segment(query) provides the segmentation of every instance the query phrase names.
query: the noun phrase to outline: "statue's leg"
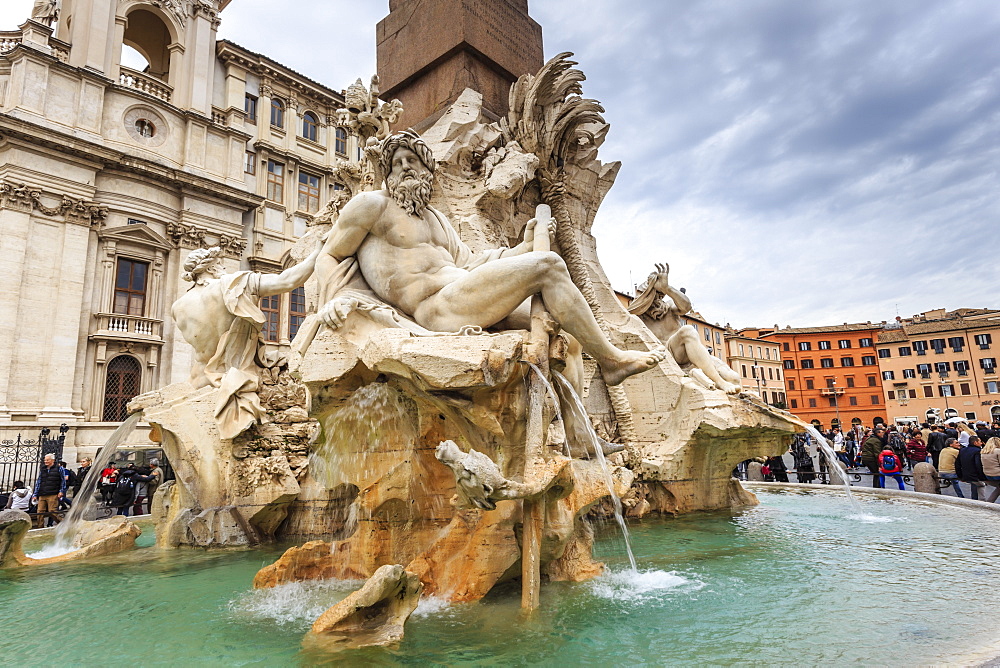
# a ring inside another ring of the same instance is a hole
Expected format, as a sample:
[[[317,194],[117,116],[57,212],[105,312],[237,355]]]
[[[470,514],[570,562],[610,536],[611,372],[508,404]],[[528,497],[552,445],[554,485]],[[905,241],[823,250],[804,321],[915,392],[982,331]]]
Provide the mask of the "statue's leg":
[[[668,348],[679,364],[691,363],[699,369],[721,389],[730,394],[737,394],[740,390],[740,384],[729,381],[721,375],[713,357],[701,342],[696,331],[691,326],[683,326],[672,335],[668,341]]]
[[[429,329],[440,331],[455,331],[466,325],[491,326],[507,317],[526,299],[534,294],[541,293],[545,307],[562,327],[579,340],[584,350],[598,360],[605,382],[614,386],[629,376],[650,369],[665,357],[664,351],[626,351],[616,348],[604,335],[583,296],[573,283],[563,260],[553,252],[531,252],[521,255],[498,259],[480,266],[446,286],[419,306],[414,314],[416,321]]]

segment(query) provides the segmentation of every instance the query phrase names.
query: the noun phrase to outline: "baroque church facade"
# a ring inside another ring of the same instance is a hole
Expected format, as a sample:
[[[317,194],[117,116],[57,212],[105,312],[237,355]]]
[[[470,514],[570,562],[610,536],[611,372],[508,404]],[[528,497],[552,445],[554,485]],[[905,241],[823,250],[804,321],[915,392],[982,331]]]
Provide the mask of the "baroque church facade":
[[[340,184],[336,170],[358,154],[357,142],[335,121],[345,96],[257,53],[216,37],[221,15],[230,0],[62,0],[59,17],[36,17],[0,34],[0,305],[0,441],[31,437],[44,427],[68,426],[64,459],[93,455],[124,417],[127,401],[139,393],[187,379],[192,351],[171,322],[170,304],[190,286],[181,279],[185,257],[197,247],[221,246],[228,268],[276,272],[293,263],[288,252]],[[303,290],[263,300],[264,338],[277,349],[288,344],[309,307]],[[144,428],[133,433],[127,445],[137,449],[153,447]]]

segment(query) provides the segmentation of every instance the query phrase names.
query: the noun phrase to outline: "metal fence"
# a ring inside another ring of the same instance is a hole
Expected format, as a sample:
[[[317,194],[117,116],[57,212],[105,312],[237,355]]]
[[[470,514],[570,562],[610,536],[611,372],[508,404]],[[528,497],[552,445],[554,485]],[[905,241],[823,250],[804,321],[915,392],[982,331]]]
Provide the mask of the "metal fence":
[[[32,487],[37,477],[45,455],[52,453],[58,462],[62,459],[66,433],[69,428],[64,424],[59,427],[58,436],[53,436],[50,428],[46,427],[42,428],[37,439],[26,439],[19,433],[15,439],[0,440],[0,492],[11,490],[15,481],[23,481],[28,488]]]

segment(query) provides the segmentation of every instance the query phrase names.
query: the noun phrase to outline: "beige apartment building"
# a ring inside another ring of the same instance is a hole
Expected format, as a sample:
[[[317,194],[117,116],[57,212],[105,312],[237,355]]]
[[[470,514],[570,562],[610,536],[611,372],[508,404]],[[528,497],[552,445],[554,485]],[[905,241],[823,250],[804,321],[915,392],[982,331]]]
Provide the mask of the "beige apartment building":
[[[1000,344],[1000,310],[963,308],[952,311],[940,309],[925,312],[908,319],[899,319],[877,335],[876,349],[889,421],[936,421],[953,417],[962,417],[972,420],[1000,420],[1000,378],[997,371],[997,348]]]
[[[728,332],[725,337],[729,366],[740,375],[743,388],[747,391],[756,394],[766,403],[781,408],[786,408],[787,403],[780,350],[781,346],[777,343],[764,339],[759,339],[760,331],[753,327]]]
[[[135,395],[188,377],[191,349],[179,336],[169,314],[172,301],[190,286],[181,279],[183,263],[193,248],[219,245],[225,252],[228,268],[278,272],[291,262],[287,252],[340,183],[337,171],[357,155],[357,140],[336,123],[345,96],[266,57],[215,37],[227,0],[63,0],[58,21],[29,20],[0,34],[0,324],[0,440],[34,437],[42,427],[68,426],[65,459],[75,461],[77,447],[92,454],[124,417],[126,403]],[[289,342],[308,307],[303,290],[265,300],[265,337],[278,347]],[[150,446],[141,428],[130,441],[135,447]]]

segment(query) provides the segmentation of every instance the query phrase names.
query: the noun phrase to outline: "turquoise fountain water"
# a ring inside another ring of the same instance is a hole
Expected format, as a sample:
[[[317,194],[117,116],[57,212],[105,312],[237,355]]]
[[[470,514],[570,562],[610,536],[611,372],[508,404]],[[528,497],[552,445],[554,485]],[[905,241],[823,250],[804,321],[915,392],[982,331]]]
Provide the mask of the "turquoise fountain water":
[[[548,583],[542,587],[542,607],[528,619],[520,613],[518,587],[498,591],[479,603],[449,606],[433,600],[422,602],[398,648],[361,650],[337,656],[337,661],[375,665],[690,665],[748,663],[764,665],[877,664],[894,666],[975,662],[967,653],[999,639],[991,621],[969,613],[975,601],[989,602],[1000,585],[1000,546],[995,539],[996,515],[922,502],[857,498],[869,520],[851,520],[852,508],[843,494],[833,492],[759,492],[762,505],[739,512],[700,513],[632,524],[632,541],[640,571],[633,573],[618,547],[617,530],[599,538],[594,555],[610,564],[608,574],[586,583]],[[0,607],[8,611],[0,638],[0,656],[16,658],[17,666],[47,666],[64,661],[66,648],[72,648],[74,664],[90,666],[118,662],[152,665],[229,666],[289,666],[322,664],[330,659],[301,652],[301,637],[318,613],[348,593],[357,583],[306,583],[253,592],[249,583],[259,567],[274,560],[281,548],[235,552],[163,551],[151,547],[82,563],[0,573]],[[139,544],[150,545],[152,531],[144,531]],[[58,629],[58,643],[41,629]]]

